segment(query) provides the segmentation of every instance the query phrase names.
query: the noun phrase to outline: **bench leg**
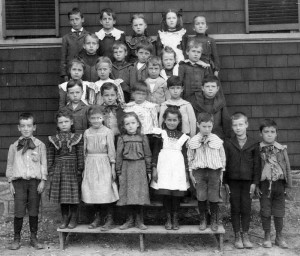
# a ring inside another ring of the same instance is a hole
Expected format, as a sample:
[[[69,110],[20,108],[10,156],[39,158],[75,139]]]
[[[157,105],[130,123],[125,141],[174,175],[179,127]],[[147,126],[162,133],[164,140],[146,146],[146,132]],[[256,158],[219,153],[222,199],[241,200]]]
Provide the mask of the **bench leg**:
[[[60,249],[63,250],[65,249],[65,242],[64,233],[63,232],[59,232],[58,231],[59,235]]]
[[[219,248],[222,253],[224,249],[223,244],[223,234],[220,234],[219,237]]]
[[[145,248],[144,243],[144,234],[139,234],[140,242],[140,251],[143,252],[144,252]]]

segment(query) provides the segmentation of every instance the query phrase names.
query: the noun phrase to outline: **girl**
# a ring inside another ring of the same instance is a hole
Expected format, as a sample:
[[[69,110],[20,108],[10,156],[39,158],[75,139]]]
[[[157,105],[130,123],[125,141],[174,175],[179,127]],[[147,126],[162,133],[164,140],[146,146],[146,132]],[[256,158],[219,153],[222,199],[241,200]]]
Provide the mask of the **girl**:
[[[104,117],[104,110],[102,106],[91,106],[88,112],[88,117],[91,124],[91,127],[84,132],[84,144],[85,166],[82,185],[82,201],[89,204],[95,204],[96,218],[88,227],[91,229],[98,227],[100,224],[100,212],[101,204],[107,211],[107,216],[105,224],[100,230],[105,231],[111,229],[113,224],[112,210],[113,211],[112,204],[119,199],[117,188],[115,181],[116,176],[115,171],[115,152],[113,131],[103,125]]]
[[[49,144],[47,150],[48,173],[50,177],[50,188],[49,197],[51,202],[60,203],[61,207],[62,221],[59,227],[60,229],[68,228],[72,229],[76,227],[77,223],[77,213],[78,205],[80,202],[78,182],[79,182],[78,177],[80,177],[84,166],[83,147],[82,134],[72,133],[73,123],[73,118],[72,113],[66,110],[67,111],[61,111],[57,113],[56,118],[58,129],[58,134],[49,137]]]
[[[85,68],[85,64],[82,59],[77,58],[75,58],[69,62],[69,72],[72,80],[81,80],[84,73]],[[61,108],[66,106],[69,100],[67,96],[67,83],[69,82],[65,82],[59,85],[58,84],[59,92],[59,108]],[[83,87],[83,92],[81,100],[86,104],[88,105],[87,96],[87,89],[90,83],[91,82],[86,81],[82,81]]]
[[[163,203],[166,213],[167,219],[165,227],[168,230],[172,229],[177,230],[179,229],[178,218],[178,211],[180,204],[180,197],[182,197],[189,187],[187,171],[188,171],[187,152],[186,143],[189,137],[181,132],[182,115],[176,107],[168,107],[163,116],[163,124],[162,126],[163,130],[157,129],[157,133],[161,133],[161,138],[156,138],[154,145],[152,164],[153,168],[151,187],[155,189],[157,193],[164,196]],[[171,214],[173,211],[173,223],[171,223]]]
[[[158,31],[157,42],[157,55],[161,55],[162,49],[166,46],[170,46],[176,53],[176,62],[178,63],[184,60],[184,54],[187,38],[186,31],[183,27],[183,24],[181,11],[179,12],[170,9],[163,14],[161,25],[162,29]]]
[[[176,54],[174,50],[171,47],[167,46],[165,47],[164,47],[162,51],[161,56],[163,67],[163,68],[160,73],[160,76],[166,80],[171,76],[178,76],[179,66],[176,62]]]
[[[122,135],[119,137],[117,147],[117,157],[116,170],[119,177],[120,188],[119,192],[120,194],[120,198],[118,205],[128,205],[128,214],[127,221],[119,229],[127,229],[134,226],[133,215],[135,211],[136,217],[136,227],[143,230],[148,228],[144,225],[143,216],[143,205],[150,204],[148,183],[147,178],[147,173],[151,175],[151,153],[148,142],[147,136],[141,134],[142,125],[138,117],[134,112],[126,113],[122,119]]]
[[[104,83],[108,82],[116,84],[116,85],[118,89],[118,99],[121,104],[124,104],[125,102],[123,90],[129,91],[129,87],[127,88],[123,88],[122,90],[121,83],[124,84],[122,79],[118,79],[114,80],[110,79],[109,77],[112,71],[112,63],[109,57],[99,57],[96,63],[96,67],[98,75],[100,79],[96,82],[89,85],[90,90],[89,91],[89,104],[93,105],[95,104],[99,105],[103,104],[103,99],[100,92],[101,88],[101,87]]]
[[[133,35],[126,40],[126,43],[129,49],[128,60],[129,62],[134,63],[138,60],[138,59],[135,52],[136,50],[136,46],[141,42],[146,41],[152,44],[154,49],[155,49],[154,42],[155,44],[155,39],[154,39],[150,36],[148,36],[147,31],[147,23],[144,15],[142,14],[134,14],[131,19],[131,23],[133,31]],[[152,52],[153,55],[156,55],[155,52]]]
[[[220,69],[220,62],[215,41],[214,39],[208,36],[206,32],[208,28],[206,21],[206,18],[203,16],[195,16],[193,19],[193,25],[194,25],[193,29],[196,33],[195,38],[197,38],[202,44],[202,54],[200,59],[203,63],[202,64],[203,67],[208,67],[211,73],[218,77],[218,76]]]

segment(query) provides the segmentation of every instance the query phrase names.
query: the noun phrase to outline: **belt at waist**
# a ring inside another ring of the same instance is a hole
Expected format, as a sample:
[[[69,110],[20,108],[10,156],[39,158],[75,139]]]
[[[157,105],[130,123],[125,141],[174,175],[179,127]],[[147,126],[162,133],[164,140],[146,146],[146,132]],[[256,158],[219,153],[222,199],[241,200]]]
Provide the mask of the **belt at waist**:
[[[89,153],[88,152],[87,157],[94,157],[103,156],[101,157],[105,156],[109,156],[108,155],[107,153]]]

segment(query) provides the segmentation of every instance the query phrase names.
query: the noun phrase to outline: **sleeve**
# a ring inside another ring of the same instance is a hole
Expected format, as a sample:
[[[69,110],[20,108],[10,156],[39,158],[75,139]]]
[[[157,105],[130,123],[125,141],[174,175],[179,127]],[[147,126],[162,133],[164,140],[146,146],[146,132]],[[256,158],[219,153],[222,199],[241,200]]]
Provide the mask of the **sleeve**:
[[[229,138],[231,135],[231,123],[229,114],[226,106],[225,105],[222,109],[222,125],[223,131],[225,135],[225,137]]]
[[[228,180],[228,170],[225,166],[225,171],[223,177],[223,184],[227,184]],[[224,150],[226,159],[228,162],[228,154],[229,156],[228,147],[225,139],[224,144]]]
[[[111,163],[115,163],[116,158],[116,154],[114,142],[114,136],[113,132],[109,129],[107,128],[106,142],[107,142],[108,155],[110,162]]]
[[[211,57],[214,64],[214,71],[220,71],[220,61],[219,56],[217,50],[217,48],[215,40],[211,40],[211,45],[212,55]]]
[[[188,161],[189,171],[192,171],[192,167],[195,154],[195,150],[190,149],[190,147],[188,147],[187,151],[187,155]]]
[[[187,57],[186,50],[187,43],[189,38],[187,35],[188,34],[184,34],[181,42],[181,46],[183,54],[186,60]]]
[[[119,136],[117,143],[117,147],[116,160],[116,173],[119,175],[121,175],[122,169],[123,155],[124,145],[124,141],[122,137],[123,136]]]
[[[53,173],[53,168],[55,161],[55,147],[52,143],[48,142],[47,147],[47,160],[48,174],[50,177]]]
[[[60,73],[61,77],[66,76],[68,75],[67,70],[67,61],[68,49],[68,45],[67,38],[65,35],[62,39],[61,57]]]
[[[156,106],[152,108],[151,109],[151,118],[153,122],[153,128],[158,128],[158,117],[157,108]]]
[[[48,172],[47,169],[47,152],[46,147],[44,143],[43,143],[39,146],[41,147],[40,149],[41,159],[40,157],[41,173],[41,179],[46,181],[47,179]]]
[[[159,34],[157,35],[156,46],[156,52],[157,56],[161,56],[161,53],[164,47],[161,41]]]
[[[118,99],[121,104],[124,104],[125,102],[125,100],[123,90],[121,84],[117,83],[116,85],[118,90]]]
[[[222,167],[222,171],[225,171],[226,163],[226,159],[225,150],[223,146],[224,145],[222,145],[219,150],[221,160],[223,168]]]
[[[183,144],[182,148],[182,152],[184,159],[185,167],[187,173],[189,170],[188,158],[187,153],[188,150],[187,145],[187,141]]]
[[[165,96],[166,101],[167,100],[171,98],[170,93],[167,87],[167,82],[165,81],[164,80],[163,87],[164,92]]]
[[[252,183],[258,185],[260,181],[261,175],[261,161],[259,148],[259,144],[257,143],[254,148],[253,151],[253,157],[254,161],[253,170]]]
[[[117,40],[125,44],[126,45],[127,45],[126,42],[126,38],[125,33],[126,32],[122,33],[119,40]]]
[[[13,144],[11,146],[10,144],[8,155],[7,161],[6,176],[8,178],[8,182],[11,182],[13,177],[13,165],[15,157],[16,150]]]
[[[163,119],[163,115],[166,109],[167,109],[166,105],[161,105],[159,115],[158,127],[162,128],[160,127],[162,127]]]
[[[87,90],[88,96],[88,101],[89,105],[94,105],[96,102],[96,94],[94,88],[91,88],[96,85],[92,83],[91,83],[90,84]]]
[[[292,186],[292,179],[291,170],[290,163],[287,151],[287,149],[284,149],[283,152],[285,160],[286,166],[286,186],[287,188],[291,188]]]
[[[59,109],[60,109],[66,106],[67,102],[67,94],[63,89],[59,88]]]
[[[179,76],[181,82],[185,81],[184,80],[185,73],[185,69],[183,64],[179,64],[178,76]]]
[[[154,140],[153,145],[153,150],[152,161],[152,165],[153,167],[157,167],[158,157],[159,154],[161,150],[163,145],[163,141],[161,137],[158,137],[154,136],[153,139]]]
[[[188,104],[187,107],[188,118],[189,122],[190,130],[190,137],[192,137],[196,135],[196,118],[194,110],[191,104]]]
[[[77,163],[77,168],[78,172],[82,172],[84,168],[84,143],[82,138],[76,146]]]
[[[85,161],[87,153],[87,135],[86,137],[87,130],[86,130],[83,135],[83,142],[84,140],[83,151],[84,161]]]
[[[147,173],[151,173],[152,172],[151,169],[151,162],[152,156],[150,148],[148,139],[147,135],[143,135],[143,144],[144,154],[144,158],[145,160]]]

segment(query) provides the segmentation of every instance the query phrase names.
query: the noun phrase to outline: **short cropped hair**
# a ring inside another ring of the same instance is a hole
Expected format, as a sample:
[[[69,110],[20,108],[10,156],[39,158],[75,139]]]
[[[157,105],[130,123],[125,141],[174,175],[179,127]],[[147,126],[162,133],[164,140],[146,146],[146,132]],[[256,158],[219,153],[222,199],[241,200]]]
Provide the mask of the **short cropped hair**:
[[[88,116],[90,119],[91,115],[97,114],[101,114],[104,117],[106,113],[105,108],[104,106],[98,105],[93,105],[89,107],[88,112]]]
[[[200,47],[203,51],[203,46],[202,42],[198,39],[197,38],[193,38],[189,40],[187,44],[186,51],[190,51],[191,48],[196,48]]]
[[[202,122],[210,122],[214,123],[214,116],[212,114],[205,112],[201,112],[203,113],[199,113],[197,116],[197,123],[200,124]]]
[[[137,81],[134,85],[131,90],[133,92],[139,91],[148,93],[148,90],[147,85],[144,81],[140,80],[141,81]]]
[[[138,43],[136,48],[136,52],[137,52],[141,49],[148,51],[152,54],[153,50],[153,46],[150,42],[146,41],[141,41],[143,42]]]
[[[109,82],[107,82],[102,85],[100,90],[101,94],[102,95],[103,95],[105,90],[106,90],[115,89],[113,90],[117,93],[115,94],[118,94],[118,90],[117,86],[113,83]]]
[[[167,88],[169,88],[173,86],[179,86],[183,87],[183,84],[179,77],[180,76],[170,76],[167,80]]]
[[[87,37],[89,37],[89,36],[94,39],[95,39],[98,45],[99,45],[99,38],[95,35],[97,34],[91,33],[87,33],[85,37],[84,38],[84,45],[86,42]]]
[[[127,54],[127,47],[123,42],[117,41],[113,44],[112,49],[114,50],[118,50],[116,49],[122,48]]]
[[[204,18],[205,20],[205,22],[207,22],[206,19],[206,17],[202,15],[197,15],[193,17],[192,23],[195,25],[195,20],[198,18]]]
[[[81,80],[76,80],[72,79],[68,81],[66,89],[67,89],[67,93],[69,89],[75,87],[76,85],[79,86],[83,91],[83,85]]]
[[[32,113],[28,112],[23,112],[25,113],[21,113],[19,116],[19,124],[21,120],[25,120],[32,119],[33,121],[33,125],[37,124],[36,123],[35,117]]]
[[[83,71],[85,70],[86,66],[83,60],[79,57],[76,57],[74,58],[68,62],[68,69],[69,73],[72,67],[75,63],[81,65],[83,69]]]
[[[146,64],[146,65],[148,68],[150,64],[153,66],[159,66],[160,69],[162,69],[162,63],[161,58],[160,58],[157,56],[153,56],[149,58]]]
[[[217,77],[213,75],[209,75],[205,77],[204,78],[202,84],[202,86],[206,84],[207,83],[215,82],[217,85],[218,86],[220,86],[218,77]]]
[[[100,64],[103,63],[108,63],[110,68],[112,68],[112,62],[109,57],[103,56],[101,57],[99,57],[96,62],[96,69],[98,69]]]
[[[70,20],[70,16],[74,14],[80,14],[80,17],[83,18],[83,14],[79,8],[75,7],[69,12],[68,13],[68,17]]]
[[[245,122],[248,122],[248,118],[247,115],[243,112],[235,112],[231,117],[232,122],[233,120],[237,120],[243,118],[245,119]]]
[[[146,19],[144,15],[145,14],[139,13],[135,13],[137,14],[133,14],[130,20],[131,25],[135,19],[143,19],[146,25],[147,23]]]
[[[176,53],[173,49],[172,47],[166,46],[162,49],[161,56],[163,59],[163,55],[166,53],[170,53],[174,54],[174,58],[176,62]]]
[[[265,127],[274,127],[276,130],[277,132],[278,128],[277,124],[274,120],[270,119],[264,119],[264,121],[262,121],[259,128],[260,132],[262,132]]]
[[[112,16],[113,20],[116,20],[116,13],[110,8],[105,8],[101,10],[100,13],[100,19],[102,19],[104,15],[104,13],[105,13],[110,16]]]

